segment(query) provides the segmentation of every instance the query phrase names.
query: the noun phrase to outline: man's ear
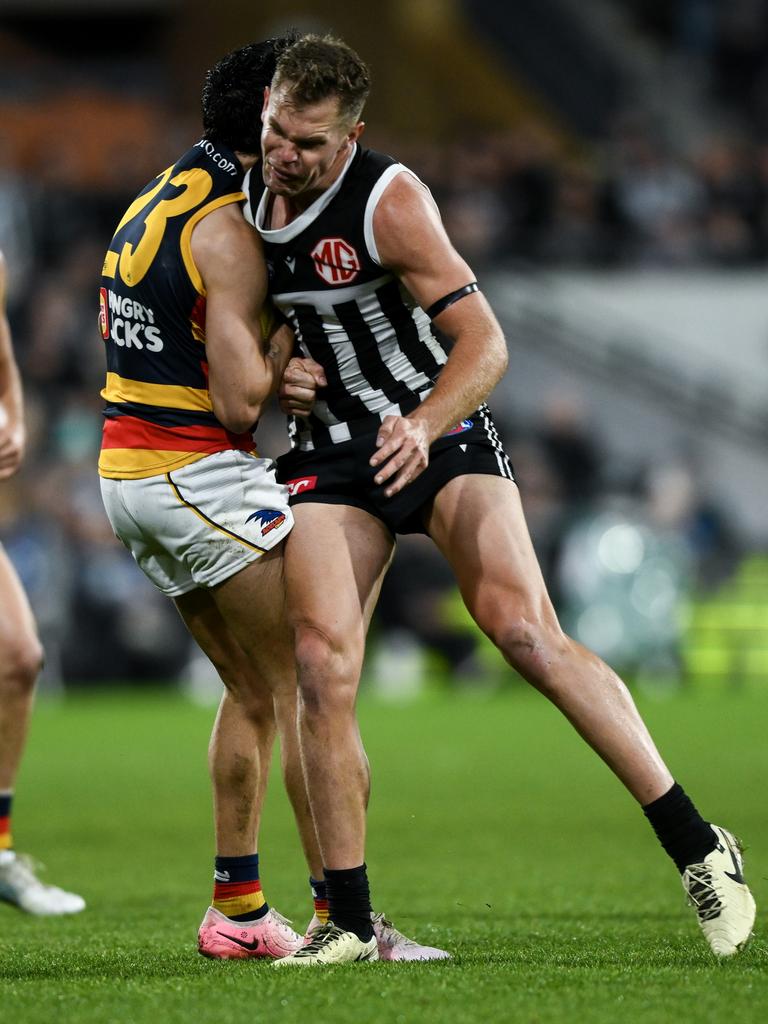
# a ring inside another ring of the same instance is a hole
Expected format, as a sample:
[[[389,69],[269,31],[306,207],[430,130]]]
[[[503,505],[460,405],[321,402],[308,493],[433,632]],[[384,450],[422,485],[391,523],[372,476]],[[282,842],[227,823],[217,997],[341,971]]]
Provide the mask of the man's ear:
[[[348,141],[352,143],[356,142],[362,134],[366,126],[365,122],[360,121],[353,127],[348,135]]]
[[[270,96],[270,89],[267,85],[264,90],[264,98],[262,110],[261,115],[261,119],[263,123],[267,109]]]

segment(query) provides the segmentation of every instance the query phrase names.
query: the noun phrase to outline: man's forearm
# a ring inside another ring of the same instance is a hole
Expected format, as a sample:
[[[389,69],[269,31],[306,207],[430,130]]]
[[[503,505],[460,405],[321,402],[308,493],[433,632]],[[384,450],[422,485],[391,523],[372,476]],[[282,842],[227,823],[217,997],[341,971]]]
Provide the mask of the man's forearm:
[[[452,427],[473,413],[487,398],[503,376],[507,366],[506,351],[502,338],[491,345],[474,337],[458,338],[431,393],[407,418],[426,421],[430,444],[443,435]]]
[[[292,331],[287,326],[283,325],[275,332],[269,340],[266,361],[272,376],[270,394],[274,393],[279,386],[294,350],[294,337]]]

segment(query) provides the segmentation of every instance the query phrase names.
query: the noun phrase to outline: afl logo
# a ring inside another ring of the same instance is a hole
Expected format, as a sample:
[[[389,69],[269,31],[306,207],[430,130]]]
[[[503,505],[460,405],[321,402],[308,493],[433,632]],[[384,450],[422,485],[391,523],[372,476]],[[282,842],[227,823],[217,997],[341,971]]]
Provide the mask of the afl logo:
[[[319,241],[311,253],[317,273],[327,284],[334,285],[347,284],[355,278],[361,269],[356,251],[350,244],[340,238],[327,238]]]

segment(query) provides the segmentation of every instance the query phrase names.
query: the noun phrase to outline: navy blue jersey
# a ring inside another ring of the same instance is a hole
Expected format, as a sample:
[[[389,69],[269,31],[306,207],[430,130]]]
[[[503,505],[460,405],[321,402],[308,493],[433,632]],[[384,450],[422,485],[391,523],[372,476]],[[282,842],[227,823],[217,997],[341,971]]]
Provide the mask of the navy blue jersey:
[[[102,394],[107,403],[99,472],[106,477],[142,477],[164,472],[226,448],[253,449],[251,435],[231,435],[215,418],[209,393],[205,344],[205,288],[192,256],[191,239],[194,226],[213,209],[245,199],[241,186],[244,170],[232,151],[203,139],[143,189],[123,216],[106,254],[101,284],[99,321],[106,352],[107,378]]]

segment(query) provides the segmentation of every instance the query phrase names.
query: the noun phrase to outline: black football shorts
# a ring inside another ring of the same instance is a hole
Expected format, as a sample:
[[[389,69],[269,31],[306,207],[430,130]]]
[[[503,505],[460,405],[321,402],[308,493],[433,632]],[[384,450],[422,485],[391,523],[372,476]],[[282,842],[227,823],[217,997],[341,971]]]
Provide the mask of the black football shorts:
[[[289,488],[291,506],[307,502],[348,505],[360,508],[381,520],[393,534],[425,533],[424,509],[443,486],[456,477],[468,474],[481,474],[514,479],[512,467],[487,409],[481,409],[431,445],[429,466],[399,493],[389,498],[384,493],[389,481],[382,485],[373,483],[379,467],[370,467],[369,461],[375,450],[376,433],[367,434],[310,451],[292,450],[277,459],[277,478]]]

